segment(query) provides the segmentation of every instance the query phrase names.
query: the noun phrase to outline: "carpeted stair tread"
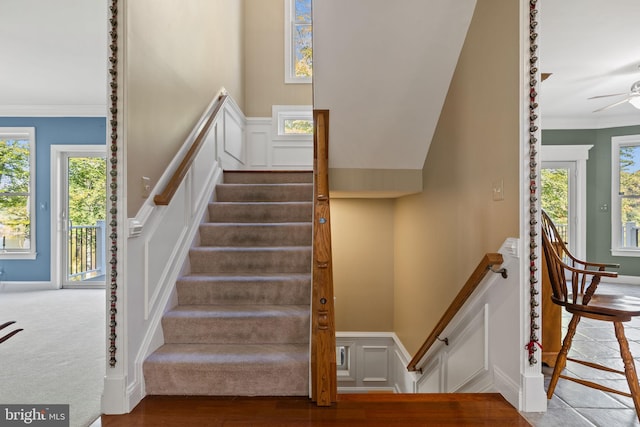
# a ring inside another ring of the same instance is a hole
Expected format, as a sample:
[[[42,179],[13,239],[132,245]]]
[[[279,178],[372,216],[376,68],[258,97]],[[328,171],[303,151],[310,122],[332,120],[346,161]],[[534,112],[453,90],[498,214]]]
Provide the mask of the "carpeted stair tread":
[[[313,213],[313,202],[216,202],[208,204],[209,222],[235,222],[239,223],[274,222],[307,222],[311,221]]]
[[[308,306],[292,305],[234,305],[230,306],[216,305],[186,305],[178,306],[164,315],[162,321],[165,343],[222,343],[226,344],[237,343],[304,343],[309,341],[308,335],[310,318]]]
[[[285,247],[197,247],[190,250],[191,270],[196,273],[249,273],[253,272],[270,273],[303,273],[310,272],[311,264],[312,250],[310,246],[290,246]]]
[[[205,223],[200,226],[200,245],[205,246],[269,246],[273,245],[292,246],[311,245],[311,234],[312,226],[311,222],[284,222],[282,223]]]
[[[220,344],[164,344],[144,362],[145,385],[147,394],[208,395],[308,395],[308,370],[309,348],[308,344],[268,344],[250,345]]]
[[[258,171],[226,171],[224,177],[224,182],[227,183],[253,184],[260,183],[266,184],[273,183],[313,183],[313,171],[266,171],[262,172]]]
[[[285,184],[217,184],[216,189],[217,201],[222,202],[284,202],[311,201],[313,198],[313,185],[306,183],[289,183]]]
[[[311,274],[292,275],[257,276],[253,275],[235,276],[189,275],[177,280],[178,301],[180,305],[203,304],[241,305],[246,304],[308,304],[310,297]]]

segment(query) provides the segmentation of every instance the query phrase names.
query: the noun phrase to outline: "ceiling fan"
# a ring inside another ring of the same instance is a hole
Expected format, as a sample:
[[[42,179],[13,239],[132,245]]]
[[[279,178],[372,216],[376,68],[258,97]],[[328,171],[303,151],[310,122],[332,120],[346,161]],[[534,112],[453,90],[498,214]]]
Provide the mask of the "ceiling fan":
[[[623,99],[615,102],[593,111],[594,113],[603,111],[614,107],[622,104],[628,102],[636,108],[640,110],[640,81],[635,81],[632,85],[628,93],[621,93],[605,95],[595,96],[587,99],[595,99],[609,97],[626,95],[627,96]]]

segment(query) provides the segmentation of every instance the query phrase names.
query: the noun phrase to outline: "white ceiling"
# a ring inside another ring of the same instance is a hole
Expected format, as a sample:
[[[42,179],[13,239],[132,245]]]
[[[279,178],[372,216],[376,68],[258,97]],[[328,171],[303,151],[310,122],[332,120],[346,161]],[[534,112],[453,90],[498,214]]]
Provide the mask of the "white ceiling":
[[[620,96],[590,100],[589,97],[609,94],[628,92],[632,84],[640,79],[640,0],[540,0],[539,46],[540,50],[540,72],[553,74],[542,83],[540,90],[541,119],[542,129],[561,128],[598,128],[640,124],[640,110],[626,103],[602,112],[592,113],[597,109],[624,98]]]
[[[105,115],[107,101],[107,0],[0,0],[0,59],[0,116],[41,115]],[[593,128],[640,124],[640,112],[627,103],[600,113],[591,112],[623,97],[615,97],[593,100],[586,98],[605,94],[627,92],[633,82],[640,80],[640,0],[540,0],[540,18],[540,70],[553,75],[541,85],[540,95],[542,128]]]
[[[107,0],[0,0],[0,57],[2,61],[0,68],[0,116],[59,115],[72,115],[85,116],[106,115],[107,93]]]

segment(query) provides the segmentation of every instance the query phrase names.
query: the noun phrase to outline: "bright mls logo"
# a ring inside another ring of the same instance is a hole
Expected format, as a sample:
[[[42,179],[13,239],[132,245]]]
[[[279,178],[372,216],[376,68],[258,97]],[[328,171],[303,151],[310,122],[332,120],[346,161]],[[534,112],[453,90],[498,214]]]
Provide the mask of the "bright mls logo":
[[[0,405],[0,427],[27,426],[52,427],[69,427],[69,405],[61,404],[55,405]]]

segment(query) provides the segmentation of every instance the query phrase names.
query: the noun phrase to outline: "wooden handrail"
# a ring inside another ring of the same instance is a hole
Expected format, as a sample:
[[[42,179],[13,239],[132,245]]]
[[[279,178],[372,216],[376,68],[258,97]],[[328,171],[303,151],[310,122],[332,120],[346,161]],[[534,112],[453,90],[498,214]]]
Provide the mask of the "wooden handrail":
[[[337,400],[336,353],[332,264],[328,171],[329,110],[314,110],[314,203],[313,248],[313,283],[311,308],[312,312],[311,363],[312,400],[319,406],[329,406]]]
[[[417,366],[420,361],[431,347],[439,338],[440,335],[471,295],[490,269],[495,265],[499,265],[503,263],[503,258],[501,254],[497,253],[487,253],[482,259],[465,284],[433,330],[407,366],[407,371],[422,371]],[[506,272],[500,271],[505,278]]]
[[[213,108],[209,110],[202,123],[197,131],[196,136],[191,146],[178,167],[161,193],[155,195],[153,200],[156,205],[168,205],[182,182],[202,145],[212,123],[214,122],[228,95],[223,94],[218,97],[217,102]]]

